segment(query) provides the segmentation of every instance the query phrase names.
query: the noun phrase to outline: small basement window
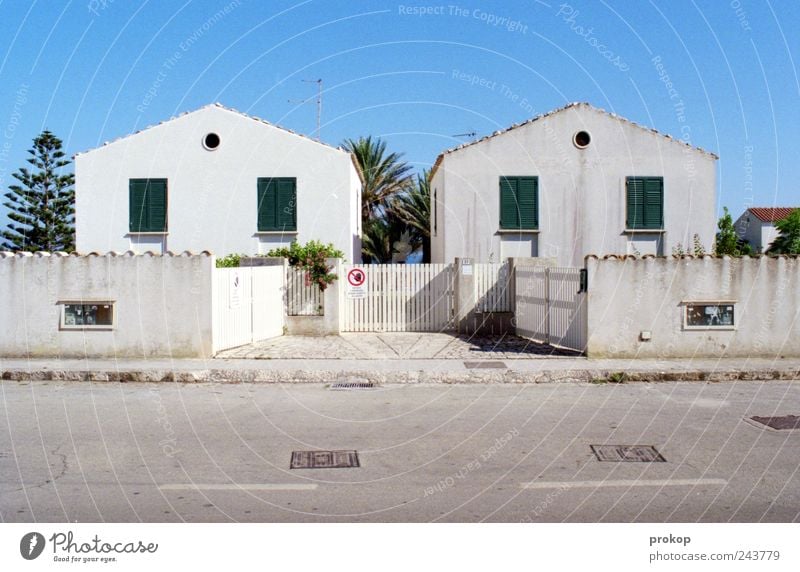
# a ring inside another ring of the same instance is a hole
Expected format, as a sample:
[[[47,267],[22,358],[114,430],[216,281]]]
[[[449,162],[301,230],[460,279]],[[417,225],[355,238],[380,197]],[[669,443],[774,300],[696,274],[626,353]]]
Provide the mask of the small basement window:
[[[734,310],[735,306],[733,302],[686,302],[684,305],[684,327],[687,329],[733,329],[735,325],[735,314]]]
[[[212,132],[205,135],[203,139],[203,146],[208,150],[215,150],[219,147],[221,140],[218,134]]]
[[[61,329],[76,329],[80,330],[89,329],[109,329],[113,327],[114,323],[114,303],[110,301],[101,301],[89,302],[84,301],[80,302],[61,302],[62,307],[61,316]]]

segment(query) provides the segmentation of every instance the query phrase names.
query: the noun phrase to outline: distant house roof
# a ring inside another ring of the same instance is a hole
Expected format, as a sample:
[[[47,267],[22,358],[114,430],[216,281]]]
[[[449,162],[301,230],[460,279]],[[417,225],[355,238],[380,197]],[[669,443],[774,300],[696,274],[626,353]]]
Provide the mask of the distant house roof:
[[[478,140],[462,144],[456,147],[446,150],[439,155],[431,170],[431,176],[433,175],[446,155],[459,151],[464,148],[479,144],[497,136],[562,112],[572,108],[585,107],[619,120],[649,132],[653,133],[697,151],[710,156],[715,159],[720,159],[717,155],[701,148],[693,146],[680,139],[661,133],[655,129],[646,127],[613,113],[607,111],[603,109],[595,107],[586,102],[573,102],[559,108],[495,132]]]
[[[747,210],[761,221],[771,223],[785,218],[799,207],[752,207]]]

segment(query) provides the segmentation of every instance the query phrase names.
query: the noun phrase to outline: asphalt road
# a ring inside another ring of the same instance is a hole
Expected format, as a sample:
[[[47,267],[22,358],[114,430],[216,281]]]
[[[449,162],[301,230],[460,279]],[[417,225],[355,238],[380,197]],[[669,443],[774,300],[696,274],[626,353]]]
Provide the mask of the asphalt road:
[[[0,518],[4,522],[108,521],[113,522],[436,521],[719,522],[800,522],[800,431],[773,431],[746,421],[750,416],[800,415],[800,382],[681,383],[604,385],[582,384],[437,386],[396,385],[372,390],[334,391],[320,385],[215,385],[19,382],[0,382]],[[289,469],[293,450],[358,450],[359,468]],[[600,462],[590,445],[654,445],[667,462]]]

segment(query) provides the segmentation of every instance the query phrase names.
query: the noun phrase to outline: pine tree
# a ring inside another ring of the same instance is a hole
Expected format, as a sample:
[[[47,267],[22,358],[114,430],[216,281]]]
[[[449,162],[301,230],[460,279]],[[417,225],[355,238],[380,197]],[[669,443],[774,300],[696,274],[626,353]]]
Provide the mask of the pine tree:
[[[74,177],[73,173],[63,174],[63,168],[70,164],[62,150],[62,141],[46,130],[33,140],[33,146],[29,151],[30,157],[26,160],[34,169],[22,168],[12,175],[20,184],[9,186],[9,192],[5,194],[7,201],[3,205],[9,209],[8,217],[11,221],[1,235],[5,240],[2,249],[16,251],[73,251],[75,242],[74,221]]]

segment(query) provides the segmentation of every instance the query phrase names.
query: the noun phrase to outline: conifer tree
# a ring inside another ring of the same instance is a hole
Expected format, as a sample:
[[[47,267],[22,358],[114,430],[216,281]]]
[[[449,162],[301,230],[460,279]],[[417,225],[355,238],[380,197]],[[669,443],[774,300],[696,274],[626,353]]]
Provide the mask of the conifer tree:
[[[20,183],[10,186],[5,196],[7,200],[4,204],[9,210],[8,217],[11,221],[1,235],[5,241],[2,249],[16,251],[73,251],[75,246],[74,217],[74,174],[64,172],[64,168],[70,164],[62,150],[62,141],[46,129],[33,140],[33,146],[29,151],[30,157],[26,160],[33,168],[21,168],[11,175]]]

